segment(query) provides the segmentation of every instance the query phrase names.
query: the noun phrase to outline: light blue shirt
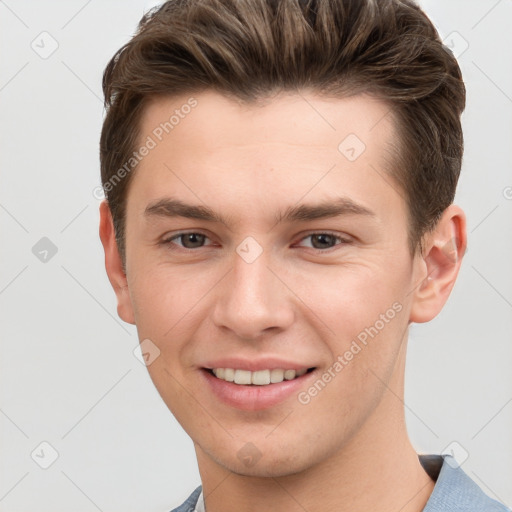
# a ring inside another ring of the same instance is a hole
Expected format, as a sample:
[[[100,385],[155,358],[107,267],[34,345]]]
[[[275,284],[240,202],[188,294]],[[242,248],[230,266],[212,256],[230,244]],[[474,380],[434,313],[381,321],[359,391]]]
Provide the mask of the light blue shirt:
[[[419,455],[420,462],[427,473],[436,483],[433,491],[422,512],[512,512],[509,508],[486,495],[479,487],[460,467],[451,455]],[[170,512],[205,512],[202,490],[202,486],[198,486],[181,506]]]

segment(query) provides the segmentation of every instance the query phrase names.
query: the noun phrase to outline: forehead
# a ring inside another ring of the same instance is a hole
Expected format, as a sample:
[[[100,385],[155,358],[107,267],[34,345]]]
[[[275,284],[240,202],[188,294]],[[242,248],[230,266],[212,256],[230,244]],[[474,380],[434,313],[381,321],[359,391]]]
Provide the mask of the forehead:
[[[189,202],[205,202],[214,207],[239,207],[247,212],[262,205],[281,210],[304,199],[324,198],[334,191],[348,196],[371,209],[375,201],[384,209],[387,201],[401,199],[401,192],[386,171],[392,164],[391,146],[396,144],[393,115],[389,105],[366,95],[332,99],[309,93],[283,93],[259,103],[242,103],[209,90],[200,94],[154,98],[147,106],[142,117],[139,143],[152,140],[152,148],[139,164],[134,179],[141,210],[148,202],[177,193]]]
[[[309,147],[320,146],[329,147],[339,151],[339,144],[349,135],[354,135],[347,143],[356,142],[356,152],[369,149],[379,150],[395,140],[393,112],[389,104],[368,95],[359,95],[343,98],[328,98],[311,93],[293,93],[281,92],[275,96],[248,103],[209,90],[196,95],[184,95],[177,97],[157,97],[149,101],[142,116],[141,135],[153,134],[158,140],[171,134],[177,146],[201,143],[205,151],[219,149],[226,146],[277,143]],[[189,137],[193,133],[193,142]]]

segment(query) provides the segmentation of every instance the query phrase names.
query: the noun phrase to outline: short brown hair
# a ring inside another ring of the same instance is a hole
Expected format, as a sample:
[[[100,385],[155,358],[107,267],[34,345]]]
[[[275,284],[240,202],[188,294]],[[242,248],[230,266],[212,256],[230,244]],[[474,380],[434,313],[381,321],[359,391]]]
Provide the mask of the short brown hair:
[[[465,106],[465,88],[459,66],[454,56],[443,44],[434,26],[422,10],[411,0],[170,0],[147,12],[140,21],[135,36],[117,52],[107,65],[102,78],[106,112],[100,140],[101,179],[113,218],[117,242],[124,263],[125,259],[124,237],[126,198],[132,172],[122,172],[122,179],[112,181],[130,158],[138,141],[142,113],[148,100],[160,95],[173,96],[196,93],[209,89],[248,102],[255,102],[280,91],[310,90],[325,96],[344,97],[365,92],[390,105],[398,135],[396,159],[390,173],[404,193],[409,213],[409,241],[412,254],[420,247],[423,234],[434,228],[442,213],[453,201],[462,163],[463,137],[460,118]]]

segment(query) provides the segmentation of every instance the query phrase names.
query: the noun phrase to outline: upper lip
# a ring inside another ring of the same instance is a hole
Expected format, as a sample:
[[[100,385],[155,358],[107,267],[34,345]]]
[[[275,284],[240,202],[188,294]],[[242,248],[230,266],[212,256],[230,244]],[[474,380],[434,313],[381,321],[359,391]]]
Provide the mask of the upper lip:
[[[245,359],[237,357],[230,357],[206,362],[203,366],[208,369],[219,368],[231,368],[252,371],[256,371],[270,369],[282,369],[286,370],[291,369],[299,370],[305,368],[309,369],[316,366],[312,364],[290,361],[284,360],[277,357],[265,357],[257,359]]]

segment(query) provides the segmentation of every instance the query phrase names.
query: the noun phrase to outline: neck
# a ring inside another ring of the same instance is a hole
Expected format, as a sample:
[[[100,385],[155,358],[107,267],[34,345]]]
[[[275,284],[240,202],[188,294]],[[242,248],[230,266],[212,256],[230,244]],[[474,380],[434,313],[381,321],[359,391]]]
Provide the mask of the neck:
[[[207,512],[264,511],[275,512],[285,510],[289,512],[319,511],[326,512],[344,512],[366,509],[380,511],[421,512],[434,488],[434,483],[422,468],[418,456],[410,442],[406,430],[403,403],[403,373],[405,357],[404,352],[400,357],[390,382],[385,388],[381,402],[359,431],[339,450],[320,462],[298,473],[275,477],[255,477],[235,473],[220,465],[199,447],[195,445]]]

